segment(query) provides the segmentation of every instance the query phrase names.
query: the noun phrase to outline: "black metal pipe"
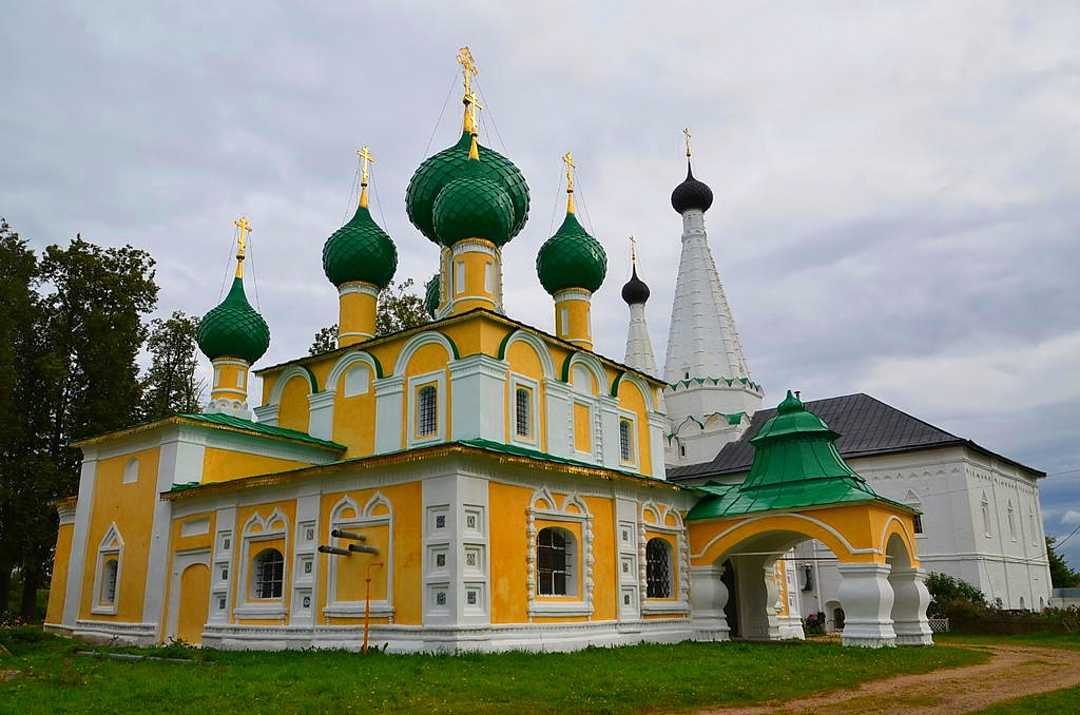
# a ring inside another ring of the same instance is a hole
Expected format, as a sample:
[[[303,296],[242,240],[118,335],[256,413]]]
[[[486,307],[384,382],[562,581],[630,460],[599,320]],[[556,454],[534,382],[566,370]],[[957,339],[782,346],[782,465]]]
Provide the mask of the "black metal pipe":
[[[321,553],[343,556],[349,556],[350,552],[349,550],[337,547],[325,545],[320,545],[317,550]]]
[[[346,531],[339,529],[334,529],[330,532],[332,537],[363,542],[366,541],[366,536],[352,532]]]

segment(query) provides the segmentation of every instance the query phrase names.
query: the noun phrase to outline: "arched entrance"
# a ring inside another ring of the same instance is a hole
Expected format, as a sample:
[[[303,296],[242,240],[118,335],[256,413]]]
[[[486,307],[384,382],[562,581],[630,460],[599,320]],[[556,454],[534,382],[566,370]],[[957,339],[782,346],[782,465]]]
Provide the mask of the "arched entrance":
[[[723,562],[721,579],[728,593],[728,599],[723,609],[731,638],[737,638],[741,636],[738,614],[738,591],[736,582],[735,565],[730,558]]]
[[[201,644],[203,630],[208,618],[209,602],[210,573],[207,564],[197,563],[189,566],[182,572],[180,580],[180,601],[176,636],[188,644]]]
[[[925,584],[926,574],[921,568],[913,567],[911,553],[902,530],[896,530],[888,538],[886,544],[886,554],[890,568],[888,580],[893,592],[893,602],[891,614],[897,645],[932,645],[932,633],[925,613],[930,601],[930,595]]]

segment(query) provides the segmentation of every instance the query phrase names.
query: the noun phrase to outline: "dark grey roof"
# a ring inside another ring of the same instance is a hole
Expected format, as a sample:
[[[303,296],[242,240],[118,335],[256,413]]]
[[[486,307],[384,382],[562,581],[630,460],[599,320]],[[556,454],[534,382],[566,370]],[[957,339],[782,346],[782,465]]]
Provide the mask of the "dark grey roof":
[[[966,439],[957,436],[914,417],[867,394],[859,393],[807,402],[807,408],[826,422],[830,428],[841,435],[836,444],[842,456],[848,458],[959,445],[964,445],[1041,476],[1045,473],[996,454]],[[713,461],[690,465],[667,467],[667,479],[675,482],[709,476],[741,473],[749,470],[753,459],[754,449],[750,442],[765,422],[775,415],[775,409],[757,410],[740,440],[725,445]]]

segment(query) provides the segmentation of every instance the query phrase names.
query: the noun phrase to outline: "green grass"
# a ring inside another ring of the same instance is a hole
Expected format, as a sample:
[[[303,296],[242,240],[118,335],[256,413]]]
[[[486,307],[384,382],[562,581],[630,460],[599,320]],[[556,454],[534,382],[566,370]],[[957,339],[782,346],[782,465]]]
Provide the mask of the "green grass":
[[[985,714],[996,715],[1039,713],[1041,715],[1061,713],[1070,715],[1080,712],[1080,687],[1073,687],[1031,696],[1024,697],[1000,703],[980,711]]]
[[[570,712],[642,712],[789,699],[901,673],[916,673],[986,661],[986,653],[948,647],[871,650],[840,648],[836,643],[714,644],[641,645],[614,649],[590,649],[570,654],[507,654],[451,656],[360,654],[320,651],[269,653],[147,649],[141,653],[191,658],[192,664],[147,661],[131,662],[74,655],[87,646],[26,629],[0,634],[13,656],[0,658],[0,670],[20,670],[14,678],[0,684],[0,712],[270,712],[500,712],[512,709],[516,714]]]
[[[944,645],[1009,645],[1057,648],[1072,650],[1080,650],[1080,634],[1037,633],[1020,635],[984,635],[947,633],[949,634],[934,634],[935,642]]]

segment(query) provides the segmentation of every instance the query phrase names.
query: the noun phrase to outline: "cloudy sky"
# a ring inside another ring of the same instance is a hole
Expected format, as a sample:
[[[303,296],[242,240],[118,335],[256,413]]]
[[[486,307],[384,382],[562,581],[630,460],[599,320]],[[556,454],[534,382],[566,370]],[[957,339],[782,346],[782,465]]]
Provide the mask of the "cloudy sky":
[[[265,365],[304,353],[315,330],[336,320],[336,294],[321,272],[320,246],[350,211],[356,147],[366,142],[377,156],[375,213],[400,250],[398,277],[425,281],[436,269],[437,250],[407,222],[403,189],[420,160],[457,139],[460,124],[457,47],[472,46],[485,108],[482,141],[513,157],[532,186],[531,221],[506,250],[507,309],[514,317],[550,329],[553,311],[535,276],[533,258],[563,209],[560,155],[572,149],[578,163],[579,213],[608,250],[610,274],[593,307],[599,351],[621,358],[627,317],[617,292],[628,273],[627,235],[638,236],[642,276],[653,290],[648,312],[657,354],[663,356],[679,248],[680,221],[669,205],[670,190],[682,177],[681,128],[694,130],[696,174],[711,185],[717,198],[706,219],[712,246],[756,378],[765,384],[772,402],[791,386],[814,398],[863,391],[1051,474],[1042,484],[1048,533],[1063,537],[1080,524],[1080,6],[1075,3],[725,3],[566,4],[538,3],[77,3],[8,3],[0,29],[4,111],[0,118],[0,213],[39,248],[79,233],[97,243],[144,247],[157,258],[161,311],[204,312],[219,300],[235,216],[248,215],[253,225],[258,301],[274,335]],[[1066,549],[1080,566],[1080,533]]]

